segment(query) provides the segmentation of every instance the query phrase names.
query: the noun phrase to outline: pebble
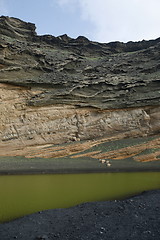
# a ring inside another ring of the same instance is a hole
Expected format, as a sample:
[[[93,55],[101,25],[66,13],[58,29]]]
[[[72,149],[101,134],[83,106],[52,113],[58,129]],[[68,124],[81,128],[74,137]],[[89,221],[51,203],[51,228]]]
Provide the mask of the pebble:
[[[107,162],[106,161],[105,159],[101,159],[101,162],[102,164]]]
[[[42,236],[38,236],[37,235],[36,240],[48,240],[49,239],[47,235],[43,235]]]

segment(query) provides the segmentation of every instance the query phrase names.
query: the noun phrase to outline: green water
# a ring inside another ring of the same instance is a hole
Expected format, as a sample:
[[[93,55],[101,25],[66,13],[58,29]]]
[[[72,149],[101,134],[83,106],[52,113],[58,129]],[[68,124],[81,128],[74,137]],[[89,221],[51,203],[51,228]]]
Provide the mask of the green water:
[[[119,199],[135,194],[145,190],[160,189],[160,172],[143,172],[139,173],[111,173],[89,174],[65,174],[43,175],[18,175],[0,176],[0,222],[7,221],[28,214],[46,209],[57,208],[64,208],[73,206],[85,202]]]

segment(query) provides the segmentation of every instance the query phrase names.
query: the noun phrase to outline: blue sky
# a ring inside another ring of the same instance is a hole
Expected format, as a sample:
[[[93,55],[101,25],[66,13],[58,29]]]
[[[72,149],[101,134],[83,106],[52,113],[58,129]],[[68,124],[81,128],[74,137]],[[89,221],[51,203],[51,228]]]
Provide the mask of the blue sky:
[[[61,35],[66,33],[71,37],[75,38],[80,35],[85,35],[88,39],[102,42],[117,41],[117,40],[126,42],[131,40],[136,41],[146,39],[154,39],[160,37],[160,33],[159,29],[160,23],[160,0],[0,0],[0,15],[4,15],[16,17],[28,22],[32,22],[36,24],[38,34],[51,34],[55,36]]]

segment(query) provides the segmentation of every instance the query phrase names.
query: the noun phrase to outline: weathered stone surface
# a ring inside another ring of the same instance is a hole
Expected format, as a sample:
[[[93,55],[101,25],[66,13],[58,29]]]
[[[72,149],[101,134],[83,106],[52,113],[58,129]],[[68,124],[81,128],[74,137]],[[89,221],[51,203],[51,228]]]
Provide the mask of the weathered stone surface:
[[[31,23],[28,23],[16,18],[11,18],[3,16],[0,19],[0,34],[6,36],[13,38],[14,38],[22,40],[27,39],[36,35],[35,29],[36,29],[35,25]]]
[[[107,137],[118,134],[120,138],[127,137],[146,136],[160,133],[160,38],[155,40],[148,41],[123,43],[117,42],[105,44],[90,41],[86,38],[81,36],[76,39],[72,39],[66,35],[56,37],[48,35],[42,36],[37,36],[34,24],[24,22],[18,19],[4,16],[0,18],[0,126],[0,154],[4,156],[10,153],[6,151],[7,146],[11,146],[21,149],[25,146],[33,146],[49,144],[59,144],[69,142]]]
[[[109,136],[115,134],[126,132],[131,136],[145,136],[149,134],[156,134],[160,129],[160,124],[159,120],[160,112],[160,107],[146,107],[111,110],[101,110],[94,108],[77,108],[76,106],[68,105],[59,105],[39,106],[33,107],[26,104],[32,95],[38,94],[41,91],[33,89],[31,90],[6,84],[0,84],[0,94],[1,98],[0,113],[1,122],[0,129],[0,140],[5,143],[8,141],[19,139],[24,144],[28,145],[33,143],[36,144],[53,143],[57,144],[71,141],[93,139],[99,137]]]
[[[37,36],[35,32],[35,25],[12,18],[1,17],[0,22],[1,31],[0,42],[0,52],[1,56],[0,61],[0,82],[15,84],[32,88],[37,87],[42,89],[41,93],[31,97],[28,101],[28,105],[40,106],[60,103],[81,106],[89,106],[103,109],[120,108],[155,105],[159,105],[160,93],[160,39],[135,43],[130,42],[126,44],[115,42],[117,43],[102,44],[90,41],[82,36],[76,39],[72,39],[65,35],[59,37],[45,36]]]

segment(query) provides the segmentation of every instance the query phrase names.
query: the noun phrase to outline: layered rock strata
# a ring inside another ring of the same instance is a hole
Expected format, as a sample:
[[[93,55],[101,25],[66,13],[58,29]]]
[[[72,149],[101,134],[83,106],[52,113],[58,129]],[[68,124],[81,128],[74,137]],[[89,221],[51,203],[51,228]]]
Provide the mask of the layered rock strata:
[[[0,156],[13,155],[14,148],[18,151],[30,146],[34,147],[41,146],[53,145],[85,140],[95,140],[101,138],[107,138],[118,135],[119,139],[126,137],[143,137],[151,135],[156,135],[160,133],[160,39],[148,41],[123,43],[117,42],[105,44],[90,41],[84,37],[79,37],[75,39],[70,38],[66,35],[55,37],[49,35],[41,36],[37,36],[34,24],[24,22],[18,19],[1,16],[0,21],[0,130]]]

